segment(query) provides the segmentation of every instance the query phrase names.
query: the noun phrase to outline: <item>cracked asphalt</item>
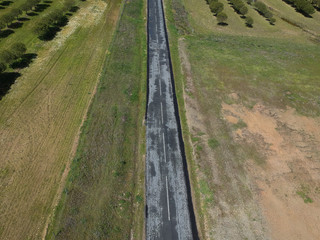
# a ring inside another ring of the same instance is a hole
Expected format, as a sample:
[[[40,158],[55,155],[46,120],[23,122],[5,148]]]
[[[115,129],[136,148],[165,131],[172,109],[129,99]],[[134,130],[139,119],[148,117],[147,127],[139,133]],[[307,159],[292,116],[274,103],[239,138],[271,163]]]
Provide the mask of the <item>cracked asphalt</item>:
[[[146,121],[147,129],[146,182],[146,239],[182,239],[184,240],[193,239],[192,226],[192,222],[190,216],[190,205],[188,202],[188,195],[186,177],[184,170],[178,127],[174,99],[170,61],[170,56],[166,34],[162,3],[161,0],[148,0],[148,100]]]

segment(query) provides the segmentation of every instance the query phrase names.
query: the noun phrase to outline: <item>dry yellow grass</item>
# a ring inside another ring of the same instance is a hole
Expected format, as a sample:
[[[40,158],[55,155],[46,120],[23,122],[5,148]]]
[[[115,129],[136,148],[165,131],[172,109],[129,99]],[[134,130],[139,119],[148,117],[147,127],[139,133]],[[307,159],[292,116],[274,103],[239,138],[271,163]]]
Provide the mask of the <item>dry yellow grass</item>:
[[[111,3],[107,6],[105,2],[98,0],[88,0],[77,14],[71,18],[70,25],[65,28],[54,41],[47,43],[38,55],[38,59],[23,74],[13,86],[9,94],[0,101],[0,180],[0,239],[40,239],[46,221],[53,208],[53,200],[61,183],[61,177],[71,158],[72,147],[97,82],[98,78],[112,34],[118,18],[119,6]],[[64,36],[69,36],[65,40]]]

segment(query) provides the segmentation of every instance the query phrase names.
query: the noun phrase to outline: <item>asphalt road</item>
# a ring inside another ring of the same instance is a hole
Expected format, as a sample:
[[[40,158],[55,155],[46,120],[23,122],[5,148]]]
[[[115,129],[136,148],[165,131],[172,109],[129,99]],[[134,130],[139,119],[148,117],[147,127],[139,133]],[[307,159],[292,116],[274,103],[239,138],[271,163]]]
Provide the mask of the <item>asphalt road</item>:
[[[148,0],[148,100],[146,121],[147,129],[146,184],[146,239],[156,239],[175,240],[180,239],[182,240],[195,239],[195,224],[193,220],[192,206],[186,178],[186,167],[184,164],[181,143],[177,121],[176,110],[174,103],[174,99],[170,61],[170,57],[167,39],[162,5],[161,0]]]

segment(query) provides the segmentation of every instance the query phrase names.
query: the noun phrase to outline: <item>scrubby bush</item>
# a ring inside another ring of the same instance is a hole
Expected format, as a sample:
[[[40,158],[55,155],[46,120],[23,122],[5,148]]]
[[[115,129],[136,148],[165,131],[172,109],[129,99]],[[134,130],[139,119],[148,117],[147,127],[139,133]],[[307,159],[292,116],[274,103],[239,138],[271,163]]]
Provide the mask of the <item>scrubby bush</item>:
[[[242,1],[243,0],[230,0],[230,2],[233,8],[237,13],[243,15],[243,17],[246,13],[247,15],[248,9]]]
[[[320,0],[312,0],[312,3],[316,8],[320,9]]]
[[[270,24],[274,25],[274,24],[276,21],[276,19],[272,17],[272,18],[269,19]]]
[[[64,11],[66,11],[66,12],[71,10],[75,5],[75,0],[65,0],[63,6]]]
[[[246,25],[250,27],[252,27],[253,23],[254,22],[252,17],[248,16],[246,18]]]
[[[42,21],[38,21],[33,29],[33,32],[39,36],[41,36],[45,34],[49,29],[50,25],[50,22],[48,20],[44,19],[40,20]]]
[[[222,3],[215,1],[213,2],[209,5],[212,12],[212,13],[217,14],[223,11],[224,7],[224,5]]]
[[[239,13],[244,16],[245,15],[247,14],[248,10],[248,8],[246,6],[242,5],[239,9]]]
[[[14,21],[15,17],[11,12],[8,13],[3,15],[1,19],[7,26],[8,28],[8,25]]]
[[[221,23],[219,24],[224,23],[225,23],[225,22],[227,19],[228,18],[226,13],[222,12],[218,13],[216,17],[217,17],[218,23]]]
[[[306,0],[295,0],[294,3],[295,6],[297,10],[305,14],[310,15],[314,13],[315,11],[314,7],[312,6],[311,2],[310,2]]]
[[[13,15],[16,19],[17,18],[22,14],[22,10],[18,8],[13,8],[11,11],[12,17]]]
[[[313,7],[319,7],[320,5],[320,0],[283,0],[293,6],[298,11],[305,15],[309,16],[315,12],[315,8]]]
[[[35,6],[41,2],[41,0],[30,0],[26,1],[24,4],[23,3],[20,7],[21,10],[27,13],[28,11],[32,10]]]
[[[0,62],[2,62],[6,64],[10,64],[11,63],[15,60],[15,56],[11,51],[7,50],[2,50],[0,53]]]
[[[10,49],[12,53],[15,57],[15,59],[17,59],[23,56],[23,53],[24,55],[27,49],[25,45],[25,44],[18,42],[19,43],[14,43],[11,47]]]
[[[259,1],[257,1],[254,5],[257,11],[266,18],[268,19],[271,24],[274,24],[276,20],[273,18],[273,14],[272,13],[265,4]]]

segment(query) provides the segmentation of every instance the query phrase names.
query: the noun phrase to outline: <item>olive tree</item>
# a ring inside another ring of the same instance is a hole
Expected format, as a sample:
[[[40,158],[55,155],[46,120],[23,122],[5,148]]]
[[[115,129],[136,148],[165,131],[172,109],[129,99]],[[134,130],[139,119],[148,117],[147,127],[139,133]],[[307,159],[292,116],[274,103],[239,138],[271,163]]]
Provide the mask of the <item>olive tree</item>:
[[[225,22],[227,19],[228,18],[226,13],[222,12],[219,12],[216,17],[217,17],[218,23],[221,23],[219,24],[224,23],[225,23]]]

